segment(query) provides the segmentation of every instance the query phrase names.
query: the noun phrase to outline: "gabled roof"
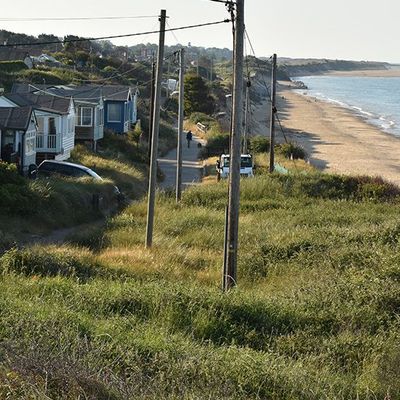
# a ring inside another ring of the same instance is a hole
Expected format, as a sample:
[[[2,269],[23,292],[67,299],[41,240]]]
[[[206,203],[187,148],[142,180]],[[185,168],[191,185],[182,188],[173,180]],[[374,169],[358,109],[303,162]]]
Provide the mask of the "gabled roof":
[[[11,90],[11,93],[34,93],[41,90],[44,91],[56,87],[42,84],[19,83],[13,83]]]
[[[71,99],[61,98],[49,95],[38,95],[30,93],[15,93],[13,94],[6,94],[5,97],[11,101],[19,106],[31,106],[35,109],[39,110],[50,111],[63,114],[69,114],[70,100]]]
[[[31,119],[32,111],[32,107],[4,107],[0,108],[0,129],[5,129],[20,130],[25,131],[28,129]]]
[[[118,85],[85,85],[81,86],[58,86],[45,91],[60,96],[73,97],[76,101],[98,103],[102,97],[104,100],[127,101],[129,94],[129,92],[134,93],[136,88]]]

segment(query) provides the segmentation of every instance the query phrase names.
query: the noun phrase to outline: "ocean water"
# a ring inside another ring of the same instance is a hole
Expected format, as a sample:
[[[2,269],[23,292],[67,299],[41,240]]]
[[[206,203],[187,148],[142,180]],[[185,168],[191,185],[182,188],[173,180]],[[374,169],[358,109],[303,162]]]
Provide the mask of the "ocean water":
[[[299,93],[342,106],[361,116],[370,123],[378,127],[382,130],[393,135],[400,136],[400,77],[352,77],[330,76],[308,76],[306,77],[296,77],[295,80],[299,80],[305,83],[309,89],[307,90],[298,90]]]

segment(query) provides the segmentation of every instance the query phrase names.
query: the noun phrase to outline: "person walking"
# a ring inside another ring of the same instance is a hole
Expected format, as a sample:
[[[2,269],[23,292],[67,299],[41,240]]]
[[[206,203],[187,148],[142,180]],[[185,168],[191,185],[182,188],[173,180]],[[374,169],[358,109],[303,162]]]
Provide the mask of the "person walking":
[[[186,137],[188,145],[188,148],[190,148],[190,143],[192,140],[193,136],[191,131],[189,130],[187,133]]]

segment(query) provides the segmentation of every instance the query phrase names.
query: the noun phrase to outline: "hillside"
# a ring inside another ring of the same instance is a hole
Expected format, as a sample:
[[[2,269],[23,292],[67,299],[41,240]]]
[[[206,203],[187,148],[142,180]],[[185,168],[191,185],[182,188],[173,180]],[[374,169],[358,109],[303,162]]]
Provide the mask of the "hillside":
[[[0,398],[7,393],[14,399],[38,398],[139,399],[211,398],[216,399],[384,399],[398,400],[400,392],[399,357],[399,211],[398,190],[379,181],[338,177],[311,173],[287,176],[264,175],[242,182],[239,270],[239,287],[227,295],[219,291],[222,254],[224,212],[227,184],[206,185],[186,191],[180,206],[167,194],[160,194],[157,201],[154,249],[143,249],[146,213],[146,201],[133,204],[121,214],[111,219],[105,228],[80,233],[70,239],[71,245],[60,247],[38,247],[9,251],[0,258],[2,272],[0,350]]]
[[[319,59],[302,59],[278,58],[278,63],[287,73],[290,77],[320,74],[330,71],[341,71],[364,70],[379,70],[388,69],[390,64],[382,62],[360,61],[337,60]]]

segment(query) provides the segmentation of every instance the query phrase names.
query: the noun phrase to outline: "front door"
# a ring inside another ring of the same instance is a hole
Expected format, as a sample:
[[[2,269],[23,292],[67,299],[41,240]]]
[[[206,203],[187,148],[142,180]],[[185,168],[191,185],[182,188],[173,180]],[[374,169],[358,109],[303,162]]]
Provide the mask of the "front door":
[[[4,130],[6,131],[2,131],[1,135],[0,152],[0,157],[3,161],[11,163],[11,162],[15,162],[16,154],[17,151],[16,146],[16,132],[12,130]]]

